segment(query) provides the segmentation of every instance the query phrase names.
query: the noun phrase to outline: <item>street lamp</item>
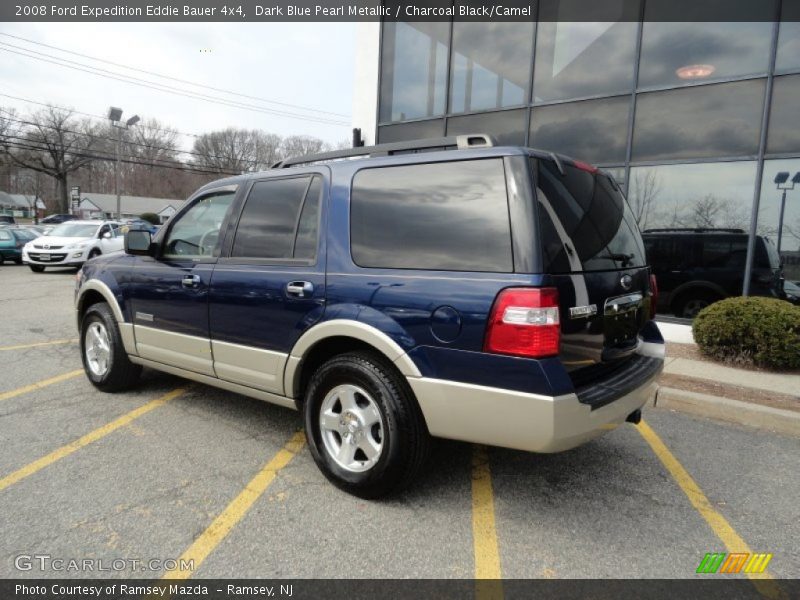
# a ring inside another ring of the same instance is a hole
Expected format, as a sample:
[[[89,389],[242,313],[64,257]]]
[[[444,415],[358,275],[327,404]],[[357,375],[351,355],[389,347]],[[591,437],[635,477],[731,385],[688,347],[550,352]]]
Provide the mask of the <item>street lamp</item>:
[[[777,243],[777,247],[778,255],[780,256],[784,215],[786,196],[786,192],[789,190],[793,190],[796,184],[800,183],[800,171],[798,171],[790,181],[789,178],[790,172],[780,172],[775,176],[774,181],[778,190],[782,190],[782,196],[779,217]]]
[[[140,119],[137,114],[127,120],[124,124],[121,124],[123,109],[113,106],[109,108],[108,117],[111,122],[112,127],[117,128],[116,151],[116,159],[114,165],[114,173],[116,204],[116,217],[121,220],[121,198],[119,188],[119,168],[121,148],[122,130],[128,129],[138,123]]]

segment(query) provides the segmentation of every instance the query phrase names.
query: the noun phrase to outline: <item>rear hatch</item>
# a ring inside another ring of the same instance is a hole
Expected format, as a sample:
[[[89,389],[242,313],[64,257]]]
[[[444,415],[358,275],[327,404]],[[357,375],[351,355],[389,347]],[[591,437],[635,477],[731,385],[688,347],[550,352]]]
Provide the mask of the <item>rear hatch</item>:
[[[560,356],[576,387],[596,380],[605,373],[617,370],[634,357],[641,342],[639,334],[649,319],[651,299],[650,274],[639,229],[619,187],[611,176],[588,165],[563,159],[531,158],[537,194],[544,273],[550,275],[554,286],[558,289],[561,330]]]

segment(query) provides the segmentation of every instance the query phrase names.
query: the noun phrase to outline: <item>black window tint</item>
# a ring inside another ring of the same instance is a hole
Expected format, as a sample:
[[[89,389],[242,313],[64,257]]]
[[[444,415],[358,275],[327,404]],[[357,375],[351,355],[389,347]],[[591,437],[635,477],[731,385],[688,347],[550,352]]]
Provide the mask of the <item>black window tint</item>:
[[[317,247],[320,198],[322,187],[322,181],[321,177],[315,176],[308,190],[300,218],[296,238],[294,253],[294,258],[313,259],[316,255]]]
[[[257,182],[250,191],[240,218],[235,237],[231,256],[236,257],[263,258],[292,258],[298,214],[309,183],[309,177],[294,178]]]
[[[473,271],[510,272],[512,268],[510,229],[504,172],[501,158],[368,169],[360,171],[354,178],[351,200],[351,243],[353,260],[364,267]]]
[[[557,245],[552,238],[552,232],[548,233],[550,225],[545,222],[542,234],[545,247],[545,259],[552,259],[545,266],[547,271],[554,272],[569,270],[597,270],[636,267],[645,265],[643,248],[638,231],[623,196],[607,176],[601,173],[594,173],[568,165],[562,165],[566,174],[562,175],[553,161],[541,160],[539,164],[537,182],[539,190],[540,215],[548,214],[558,237]]]

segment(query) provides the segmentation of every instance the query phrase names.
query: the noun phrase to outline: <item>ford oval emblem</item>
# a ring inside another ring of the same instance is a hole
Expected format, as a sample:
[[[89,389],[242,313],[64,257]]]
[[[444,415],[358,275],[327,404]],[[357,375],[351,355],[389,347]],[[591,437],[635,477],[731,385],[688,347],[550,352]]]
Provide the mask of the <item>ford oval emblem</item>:
[[[620,285],[621,285],[623,289],[627,290],[631,289],[633,281],[632,277],[630,275],[626,274],[620,278]]]

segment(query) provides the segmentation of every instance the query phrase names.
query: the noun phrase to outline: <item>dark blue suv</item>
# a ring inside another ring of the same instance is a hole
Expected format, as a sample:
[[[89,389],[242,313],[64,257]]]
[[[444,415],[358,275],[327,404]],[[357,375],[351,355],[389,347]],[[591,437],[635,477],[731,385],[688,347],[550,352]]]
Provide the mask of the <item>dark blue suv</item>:
[[[125,253],[88,261],[77,281],[76,302],[82,356],[87,376],[96,387],[110,393],[133,385],[143,365],[302,411],[310,450],[322,471],[335,485],[362,497],[378,497],[412,481],[423,465],[431,435],[544,453],[564,451],[602,434],[625,421],[639,422],[641,408],[654,396],[664,357],[664,342],[654,321],[655,291],[638,228],[614,179],[590,165],[550,153],[516,147],[495,147],[489,136],[473,135],[355,149],[287,160],[268,171],[221,180],[202,187],[152,239],[148,231],[129,231]]]

